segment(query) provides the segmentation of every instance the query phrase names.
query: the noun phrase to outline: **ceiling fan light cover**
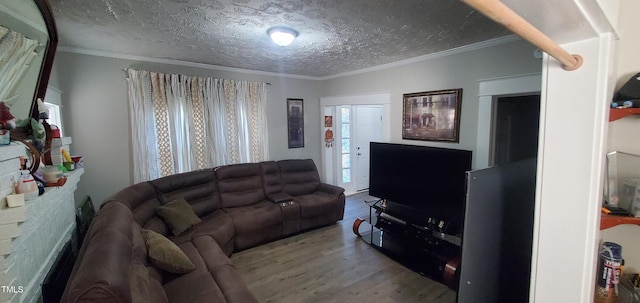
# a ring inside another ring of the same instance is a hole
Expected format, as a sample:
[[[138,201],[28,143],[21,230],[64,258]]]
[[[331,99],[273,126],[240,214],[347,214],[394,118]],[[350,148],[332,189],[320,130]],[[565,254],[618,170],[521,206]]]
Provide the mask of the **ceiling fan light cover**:
[[[291,44],[298,34],[295,30],[289,28],[281,27],[275,27],[268,30],[269,35],[273,41],[275,43],[280,46],[286,46]]]

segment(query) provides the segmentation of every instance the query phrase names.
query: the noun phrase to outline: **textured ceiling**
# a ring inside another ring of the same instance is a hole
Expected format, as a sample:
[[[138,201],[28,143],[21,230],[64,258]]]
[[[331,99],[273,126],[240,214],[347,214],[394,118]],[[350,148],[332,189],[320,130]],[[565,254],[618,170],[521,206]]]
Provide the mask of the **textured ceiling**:
[[[60,36],[60,46],[85,50],[176,60],[269,72],[315,77],[324,77],[421,56],[508,35],[509,32],[457,0],[346,0],[159,0],[51,0]],[[273,26],[288,26],[301,33],[289,47],[276,46],[265,32]]]

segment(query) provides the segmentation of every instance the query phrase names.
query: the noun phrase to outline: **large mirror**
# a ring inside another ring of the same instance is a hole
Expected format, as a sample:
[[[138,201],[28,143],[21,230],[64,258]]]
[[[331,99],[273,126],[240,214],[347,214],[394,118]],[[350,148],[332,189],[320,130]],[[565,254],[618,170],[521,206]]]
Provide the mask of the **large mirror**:
[[[40,98],[44,99],[51,70],[58,39],[55,25],[51,8],[47,0],[0,0],[0,102],[4,102],[8,106],[11,113],[16,119],[38,118],[39,113],[36,100]],[[16,136],[20,137],[21,130],[17,130]]]

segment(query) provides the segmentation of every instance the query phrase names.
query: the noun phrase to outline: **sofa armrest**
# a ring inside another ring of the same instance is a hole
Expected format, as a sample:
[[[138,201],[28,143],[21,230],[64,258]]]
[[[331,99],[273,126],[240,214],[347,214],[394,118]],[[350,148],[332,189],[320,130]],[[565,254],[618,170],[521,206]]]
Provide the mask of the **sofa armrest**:
[[[266,195],[269,200],[275,203],[279,203],[292,201],[293,199],[291,196],[283,192],[280,192],[276,193],[268,194]]]
[[[325,183],[320,183],[320,184],[318,187],[318,191],[320,191],[336,196],[338,196],[343,193],[345,189],[341,187],[336,186]]]

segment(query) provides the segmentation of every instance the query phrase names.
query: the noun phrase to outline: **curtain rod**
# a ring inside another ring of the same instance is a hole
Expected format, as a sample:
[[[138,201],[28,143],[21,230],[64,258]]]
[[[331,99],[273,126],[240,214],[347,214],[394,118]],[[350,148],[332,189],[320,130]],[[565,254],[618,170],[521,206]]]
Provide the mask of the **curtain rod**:
[[[570,54],[547,36],[525,20],[501,2],[497,0],[460,0],[474,8],[496,22],[504,26],[519,36],[533,44],[553,57],[562,63],[563,69],[570,71],[578,69],[583,64],[583,58],[577,54]]]
[[[130,68],[123,68],[122,71],[128,72]],[[272,86],[272,83],[270,82],[264,82],[266,85],[271,86]]]

